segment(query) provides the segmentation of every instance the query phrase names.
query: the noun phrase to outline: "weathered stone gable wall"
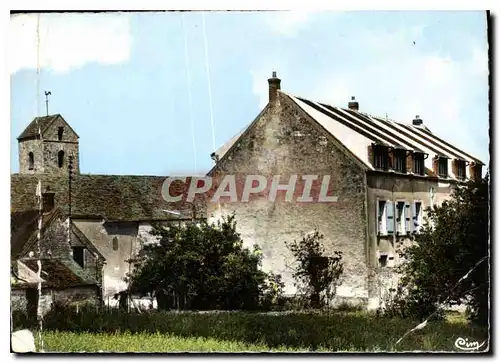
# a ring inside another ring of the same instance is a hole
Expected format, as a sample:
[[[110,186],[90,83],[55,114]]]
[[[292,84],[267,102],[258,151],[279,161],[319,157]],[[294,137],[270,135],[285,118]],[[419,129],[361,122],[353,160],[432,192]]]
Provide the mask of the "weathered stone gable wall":
[[[282,175],[282,183],[287,182],[291,174],[314,174],[331,176],[329,195],[338,196],[338,202],[328,203],[305,203],[287,202],[279,198],[280,191],[276,202],[270,202],[265,197],[245,203],[209,203],[209,218],[214,219],[227,214],[235,213],[239,232],[248,248],[257,243],[262,249],[264,270],[271,270],[282,275],[286,284],[286,292],[292,294],[295,290],[291,267],[293,260],[291,254],[285,246],[285,241],[291,242],[299,239],[316,228],[325,236],[323,241],[327,254],[339,249],[343,252],[344,266],[343,284],[338,290],[338,295],[347,296],[368,297],[367,276],[365,185],[365,172],[358,162],[343,151],[319,126],[312,124],[289,98],[281,94],[276,105],[267,109],[256,123],[216,166],[214,174],[219,176],[235,174],[241,177],[254,174],[265,175]]]
[[[129,264],[127,260],[136,255],[138,243],[137,239],[138,229],[138,223],[128,223],[124,222],[116,223],[105,223],[101,220],[73,220],[75,224],[82,232],[94,245],[104,257],[106,261],[103,272],[103,286],[105,298],[114,294],[127,288],[127,284],[122,280],[129,271]],[[113,250],[113,239],[117,238],[117,250]]]
[[[42,136],[44,140],[58,141],[67,142],[78,142],[78,137],[68,125],[60,116],[43,132]],[[60,141],[58,137],[58,133],[59,127],[63,127],[63,133]]]
[[[67,218],[66,220],[61,217],[56,217],[44,231],[40,242],[41,258],[59,258],[66,259],[71,258],[71,247],[68,241],[68,233]],[[35,243],[24,253],[22,257],[28,257],[30,252],[34,252],[34,256],[37,256],[37,243]]]

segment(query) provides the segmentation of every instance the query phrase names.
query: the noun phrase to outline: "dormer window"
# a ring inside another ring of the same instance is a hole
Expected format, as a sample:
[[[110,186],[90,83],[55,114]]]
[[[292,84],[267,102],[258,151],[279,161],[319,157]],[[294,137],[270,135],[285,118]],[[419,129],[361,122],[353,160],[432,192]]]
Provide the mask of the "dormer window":
[[[28,166],[29,170],[33,170],[34,168],[34,156],[33,152],[29,152],[28,157]]]
[[[406,173],[406,151],[402,149],[394,149],[393,152],[394,162],[393,167],[394,171],[401,173]]]
[[[59,141],[62,140],[64,129],[63,127],[58,127],[58,139]]]
[[[85,268],[85,248],[83,247],[77,246],[79,247],[72,247],[72,250],[73,260],[79,265],[83,268]]]
[[[58,164],[59,168],[62,168],[64,163],[64,151],[62,150],[58,152]]]
[[[474,181],[480,181],[482,178],[482,165],[474,162],[472,162],[469,166],[469,170],[470,178]]]
[[[457,179],[460,180],[465,180],[466,178],[466,161],[457,159],[458,160],[454,160],[455,164],[455,168],[454,173]]]
[[[373,148],[373,164],[376,169],[385,170],[389,169],[388,168],[388,148],[384,146],[378,145],[374,145]]]
[[[437,160],[437,173],[440,178],[448,178],[448,158],[447,158],[443,156],[438,156],[436,162]]]
[[[417,175],[424,175],[424,154],[419,152],[414,152],[413,155],[413,173]]]

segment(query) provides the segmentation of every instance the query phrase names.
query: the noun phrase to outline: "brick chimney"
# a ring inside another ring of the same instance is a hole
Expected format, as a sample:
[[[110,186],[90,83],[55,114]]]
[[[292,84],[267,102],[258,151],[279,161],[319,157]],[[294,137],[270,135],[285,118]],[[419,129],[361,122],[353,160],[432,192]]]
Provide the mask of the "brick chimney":
[[[351,100],[348,104],[348,108],[351,110],[359,111],[359,103],[356,101],[354,95],[353,97],[352,95]]]
[[[423,121],[418,114],[417,116],[416,114],[415,120],[414,118],[412,124],[415,126],[422,126],[423,122]]]
[[[269,87],[269,103],[270,103],[274,102],[277,98],[277,94],[279,89],[281,89],[280,84],[281,86],[281,79],[277,78],[276,71],[272,71],[272,77],[268,79]]]

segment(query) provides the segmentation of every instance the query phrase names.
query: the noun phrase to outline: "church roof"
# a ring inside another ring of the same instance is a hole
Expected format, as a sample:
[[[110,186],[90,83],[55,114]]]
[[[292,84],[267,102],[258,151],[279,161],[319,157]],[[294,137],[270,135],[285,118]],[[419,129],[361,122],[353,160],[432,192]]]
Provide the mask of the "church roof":
[[[71,203],[71,212],[72,218],[101,218],[107,221],[159,221],[182,218],[191,219],[193,203],[187,202],[185,198],[178,202],[167,202],[162,195],[162,186],[167,176],[98,175],[79,174],[74,176],[72,180]],[[24,211],[37,210],[37,199],[35,195],[38,178],[41,178],[43,193],[50,187],[50,191],[55,193],[55,204],[67,214],[68,208],[68,180],[67,176],[44,174],[33,175],[25,174],[11,174],[11,213]],[[170,187],[171,195],[187,194],[187,189],[190,184],[190,177],[186,177],[186,182],[173,182]],[[206,206],[202,196],[195,200],[196,208],[196,218],[204,218],[206,211]],[[181,217],[165,212],[168,211],[181,211]]]

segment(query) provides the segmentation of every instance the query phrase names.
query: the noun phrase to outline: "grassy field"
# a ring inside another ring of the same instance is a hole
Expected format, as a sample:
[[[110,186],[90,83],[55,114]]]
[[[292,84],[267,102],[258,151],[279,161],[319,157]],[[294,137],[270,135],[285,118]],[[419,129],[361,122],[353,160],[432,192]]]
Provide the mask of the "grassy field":
[[[238,312],[228,313],[166,313],[154,312],[129,314],[117,311],[102,313],[83,312],[50,316],[45,322],[44,341],[44,351],[49,352],[230,352],[261,351],[318,351],[327,352],[350,351],[459,351],[454,345],[455,340],[460,337],[472,341],[483,342],[487,336],[486,330],[466,324],[464,319],[455,315],[446,321],[432,321],[423,329],[410,334],[398,345],[394,344],[404,333],[419,323],[411,320],[381,318],[362,312],[296,313],[277,315]]]

